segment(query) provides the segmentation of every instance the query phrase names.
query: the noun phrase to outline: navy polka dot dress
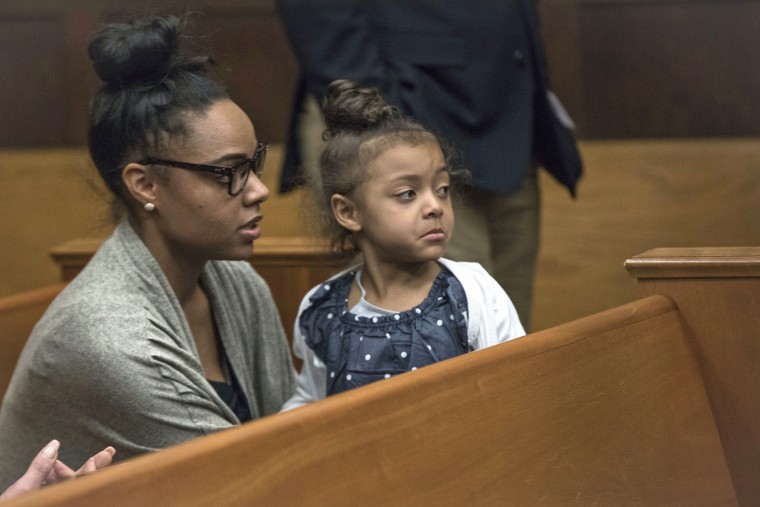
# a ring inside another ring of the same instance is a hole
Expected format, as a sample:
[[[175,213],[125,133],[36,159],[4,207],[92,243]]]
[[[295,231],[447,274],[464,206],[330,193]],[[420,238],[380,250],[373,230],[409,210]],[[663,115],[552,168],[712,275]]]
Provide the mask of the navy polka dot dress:
[[[435,280],[427,297],[418,305],[404,312],[391,312],[377,308],[363,301],[359,306],[376,310],[375,315],[366,316],[350,312],[347,306],[348,297],[356,272],[352,270],[339,278],[325,282],[310,298],[310,305],[301,314],[299,325],[306,343],[327,367],[327,396],[463,354],[470,350],[467,338],[467,300],[461,283],[444,267]]]

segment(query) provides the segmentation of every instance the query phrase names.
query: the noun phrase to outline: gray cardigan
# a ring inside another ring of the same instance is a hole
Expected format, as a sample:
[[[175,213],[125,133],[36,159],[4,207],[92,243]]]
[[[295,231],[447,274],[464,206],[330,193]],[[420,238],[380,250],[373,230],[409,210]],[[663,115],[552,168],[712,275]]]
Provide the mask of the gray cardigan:
[[[59,295],[36,326],[21,355],[0,411],[0,492],[21,475],[37,452],[54,437],[62,441],[60,459],[76,469],[89,457],[109,444],[116,448],[118,461],[239,424],[237,418],[205,379],[193,339],[179,303],[158,264],[127,222],[120,224],[81,273]],[[275,413],[295,391],[295,378],[288,343],[268,286],[247,262],[209,261],[200,277],[206,287],[224,348],[248,402],[253,419]]]

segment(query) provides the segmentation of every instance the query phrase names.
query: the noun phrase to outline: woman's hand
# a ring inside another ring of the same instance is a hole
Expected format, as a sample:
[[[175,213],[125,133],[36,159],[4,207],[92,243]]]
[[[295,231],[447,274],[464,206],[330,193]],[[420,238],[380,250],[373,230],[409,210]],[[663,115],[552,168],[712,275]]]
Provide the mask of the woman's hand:
[[[22,477],[9,487],[0,496],[0,500],[11,499],[28,492],[37,490],[45,485],[87,474],[108,466],[111,464],[115,449],[109,446],[87,460],[84,465],[75,471],[57,459],[60,444],[57,440],[53,440],[39,452],[32,461],[29,467]]]
[[[62,462],[56,459],[52,469],[44,482],[44,485],[53,483],[62,480],[74,478],[78,476],[85,475],[106,467],[111,464],[113,455],[115,454],[115,449],[109,446],[95,455],[91,457],[76,472]]]

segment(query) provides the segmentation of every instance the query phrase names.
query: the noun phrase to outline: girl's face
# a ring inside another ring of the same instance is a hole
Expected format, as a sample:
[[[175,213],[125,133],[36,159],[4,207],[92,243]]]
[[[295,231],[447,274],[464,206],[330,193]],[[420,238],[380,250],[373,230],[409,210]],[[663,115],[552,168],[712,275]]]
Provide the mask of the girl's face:
[[[356,191],[356,216],[359,229],[357,239],[365,257],[375,256],[378,260],[401,264],[439,259],[443,255],[454,228],[454,219],[449,191],[449,176],[442,152],[436,143],[427,143],[415,146],[400,144],[387,149],[368,164],[369,177]]]
[[[251,255],[253,241],[262,233],[258,223],[262,217],[260,204],[269,197],[269,190],[252,171],[242,192],[234,197],[229,195],[226,176],[167,167],[166,176],[157,183],[154,217],[163,241],[170,253],[203,261],[210,259],[247,259]],[[174,161],[230,167],[253,155],[257,144],[254,128],[248,116],[231,100],[217,101],[204,115],[192,115],[186,121],[191,133],[184,139],[170,146],[157,156]]]

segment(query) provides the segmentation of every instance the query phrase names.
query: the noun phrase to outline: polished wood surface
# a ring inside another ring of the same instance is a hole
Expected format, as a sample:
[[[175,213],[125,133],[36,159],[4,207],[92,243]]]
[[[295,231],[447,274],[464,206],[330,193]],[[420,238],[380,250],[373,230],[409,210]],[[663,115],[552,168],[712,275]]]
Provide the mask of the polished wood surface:
[[[758,505],[760,501],[760,483],[757,479],[760,463],[760,332],[760,248],[698,248],[693,250],[673,249],[656,249],[637,256],[628,261],[632,275],[638,278],[638,291],[640,295],[663,294],[674,299],[688,326],[726,454],[727,461],[740,502],[744,505]]]
[[[0,299],[0,361],[0,401],[7,388],[18,358],[34,326],[50,303],[66,284],[60,283],[51,286],[5,297]]]
[[[658,248],[643,253],[626,260],[625,266],[629,273],[637,279],[664,278],[688,278],[697,276],[703,278],[724,277],[728,278],[743,277],[760,277],[760,247],[710,247],[706,248]]]
[[[466,355],[335,396],[309,406],[262,419],[107,469],[84,479],[53,486],[18,501],[16,505],[357,505],[530,505],[535,504],[736,505],[736,500],[713,416],[682,318],[670,298],[653,296],[485,350]]]

